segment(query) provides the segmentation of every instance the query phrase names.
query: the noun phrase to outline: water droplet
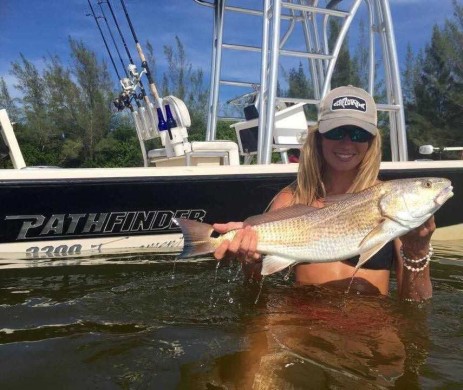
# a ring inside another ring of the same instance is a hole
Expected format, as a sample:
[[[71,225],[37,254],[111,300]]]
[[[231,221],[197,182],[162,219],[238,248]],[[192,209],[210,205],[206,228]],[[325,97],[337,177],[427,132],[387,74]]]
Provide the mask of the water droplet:
[[[261,281],[260,282],[260,286],[259,291],[255,300],[254,304],[257,304],[260,297],[261,292],[262,290],[265,277],[262,277]]]
[[[283,281],[288,281],[291,273],[293,269],[293,266],[290,266],[287,273],[286,274],[283,279],[285,280]]]

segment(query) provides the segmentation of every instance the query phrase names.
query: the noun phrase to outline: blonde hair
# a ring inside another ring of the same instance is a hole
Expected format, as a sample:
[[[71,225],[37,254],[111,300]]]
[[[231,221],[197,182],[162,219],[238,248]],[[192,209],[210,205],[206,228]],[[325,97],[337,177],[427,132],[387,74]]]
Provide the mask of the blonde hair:
[[[299,168],[296,181],[291,184],[289,188],[293,195],[291,204],[304,204],[311,205],[315,200],[326,197],[326,190],[323,181],[323,176],[326,164],[322,154],[321,145],[321,135],[318,131],[318,125],[308,129],[307,137],[301,151],[299,162]],[[348,191],[350,193],[358,192],[374,185],[377,181],[381,159],[381,136],[379,132],[371,141],[364,158],[360,164],[354,181]]]

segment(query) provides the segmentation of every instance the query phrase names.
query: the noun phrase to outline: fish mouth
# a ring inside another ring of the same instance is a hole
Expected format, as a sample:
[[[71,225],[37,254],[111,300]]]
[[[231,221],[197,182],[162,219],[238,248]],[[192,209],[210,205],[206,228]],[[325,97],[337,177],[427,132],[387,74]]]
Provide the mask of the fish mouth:
[[[442,190],[439,195],[435,198],[435,203],[441,206],[450,198],[454,195],[453,190],[453,186],[450,185]]]

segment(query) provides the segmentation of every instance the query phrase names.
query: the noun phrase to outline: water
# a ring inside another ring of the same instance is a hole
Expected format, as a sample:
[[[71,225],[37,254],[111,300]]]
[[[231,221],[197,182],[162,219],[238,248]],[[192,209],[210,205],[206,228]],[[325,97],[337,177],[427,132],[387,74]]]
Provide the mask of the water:
[[[156,389],[275,389],[442,388],[461,388],[463,384],[463,249],[459,242],[445,245],[436,244],[432,267],[434,296],[431,302],[419,305],[398,302],[394,293],[388,298],[368,297],[309,287],[294,287],[290,278],[286,280],[284,272],[266,279],[258,300],[259,286],[254,283],[244,283],[237,264],[232,263],[216,268],[213,260],[172,264],[172,257],[161,258],[148,255],[126,259],[120,265],[66,266],[1,271],[0,300],[0,389],[46,388]]]

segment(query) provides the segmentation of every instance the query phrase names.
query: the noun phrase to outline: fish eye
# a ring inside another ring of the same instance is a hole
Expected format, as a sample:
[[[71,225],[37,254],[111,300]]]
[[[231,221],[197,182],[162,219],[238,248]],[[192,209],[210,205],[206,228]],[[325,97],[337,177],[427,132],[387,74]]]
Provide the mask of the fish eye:
[[[431,188],[432,186],[432,185],[431,181],[425,181],[424,183],[424,187],[427,188]]]

